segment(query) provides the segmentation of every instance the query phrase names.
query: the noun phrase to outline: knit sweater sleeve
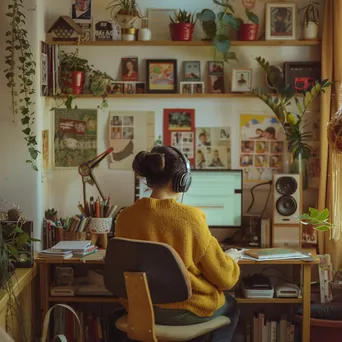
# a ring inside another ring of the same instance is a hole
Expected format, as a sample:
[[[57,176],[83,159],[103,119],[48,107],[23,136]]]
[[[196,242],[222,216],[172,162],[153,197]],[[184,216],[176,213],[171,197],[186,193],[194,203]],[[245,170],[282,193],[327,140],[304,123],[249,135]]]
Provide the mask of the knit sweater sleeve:
[[[202,257],[198,265],[198,266],[205,278],[218,288],[220,290],[228,290],[232,288],[237,282],[239,278],[240,274],[240,269],[237,263],[223,252],[216,238],[211,236],[210,242],[205,254]]]

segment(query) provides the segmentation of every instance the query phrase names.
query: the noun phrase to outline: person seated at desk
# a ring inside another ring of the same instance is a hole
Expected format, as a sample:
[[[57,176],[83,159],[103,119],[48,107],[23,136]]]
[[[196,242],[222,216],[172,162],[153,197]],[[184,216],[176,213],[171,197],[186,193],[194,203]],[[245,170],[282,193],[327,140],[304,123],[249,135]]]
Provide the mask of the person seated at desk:
[[[232,297],[227,295],[222,291],[230,289],[237,283],[241,271],[236,261],[238,252],[234,250],[231,256],[226,255],[222,250],[217,240],[212,236],[207,224],[205,215],[200,209],[177,202],[181,195],[188,190],[191,182],[190,163],[182,153],[173,147],[157,146],[150,152],[139,152],[132,163],[133,170],[140,176],[146,178],[147,184],[152,190],[151,197],[139,199],[131,206],[123,210],[119,215],[116,227],[116,237],[165,243],[169,245],[179,254],[187,269],[191,280],[192,294],[188,300],[179,303],[154,306],[156,324],[176,326],[202,323],[223,315],[228,316],[231,320],[231,324],[216,330],[212,334],[211,341],[219,342],[232,340],[238,320],[239,312],[236,300]]]

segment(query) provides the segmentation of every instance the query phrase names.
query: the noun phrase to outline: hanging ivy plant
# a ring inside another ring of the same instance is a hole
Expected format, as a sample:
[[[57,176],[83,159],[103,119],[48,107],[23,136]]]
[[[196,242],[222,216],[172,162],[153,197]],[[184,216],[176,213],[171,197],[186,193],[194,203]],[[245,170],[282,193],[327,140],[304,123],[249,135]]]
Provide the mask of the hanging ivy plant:
[[[33,84],[36,63],[34,62],[30,43],[27,37],[28,32],[25,30],[26,18],[23,12],[24,6],[23,4],[24,0],[12,0],[8,7],[8,13],[5,15],[10,18],[10,29],[6,34],[6,50],[9,54],[4,58],[8,68],[4,70],[7,81],[7,85],[10,89],[14,121],[16,121],[17,115],[20,114],[20,120],[23,127],[22,131],[24,134],[30,157],[26,162],[31,164],[32,168],[37,171],[37,158],[39,153],[37,143],[36,135],[32,129],[35,119],[35,111],[33,99],[35,92]]]

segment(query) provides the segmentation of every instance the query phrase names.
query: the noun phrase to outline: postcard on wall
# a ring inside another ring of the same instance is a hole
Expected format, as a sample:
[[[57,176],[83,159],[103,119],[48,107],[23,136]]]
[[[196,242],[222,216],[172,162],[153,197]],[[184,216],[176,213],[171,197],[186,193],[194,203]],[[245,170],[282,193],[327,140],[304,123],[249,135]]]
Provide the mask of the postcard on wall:
[[[142,150],[148,150],[153,147],[155,139],[155,123],[154,112],[149,112],[137,111],[133,112],[125,111],[115,112],[113,111],[109,113],[109,145],[114,149],[110,157],[110,168],[113,169],[132,170],[132,163],[136,154]]]
[[[260,182],[270,180],[272,179],[272,175],[281,171],[283,167],[283,157],[284,141],[286,137],[281,123],[273,116],[253,114],[240,114],[240,168],[242,168],[244,173],[244,180],[247,182]]]
[[[82,31],[81,37],[81,41],[84,42],[88,42],[93,40],[92,35],[93,32],[92,27],[92,21],[91,19],[89,20],[75,19],[74,22],[76,22],[80,27]]]
[[[89,109],[76,109],[74,110],[62,109],[55,110],[54,127],[54,154],[53,159],[55,168],[66,168],[77,167],[84,162],[91,160],[97,156],[97,110]]]
[[[164,121],[163,125],[164,129],[163,132],[164,145],[168,146],[172,146],[180,150],[189,160],[192,166],[196,165],[195,164],[195,109],[164,109]]]
[[[45,170],[49,168],[49,131],[47,130],[43,130],[42,133],[42,151],[43,169],[45,169]]]
[[[125,57],[127,58],[122,58],[122,64],[121,62],[122,70],[122,80],[125,81],[137,81],[139,80],[138,63],[138,58],[136,57]]]
[[[231,140],[230,142],[231,131],[230,127],[196,127],[196,169],[231,169]]]
[[[91,6],[92,1],[90,0],[73,0],[72,3],[71,18],[74,19],[91,19]]]
[[[209,88],[209,93],[223,93],[225,92],[224,81],[224,64],[223,62],[213,61],[209,61],[208,64],[208,68]]]

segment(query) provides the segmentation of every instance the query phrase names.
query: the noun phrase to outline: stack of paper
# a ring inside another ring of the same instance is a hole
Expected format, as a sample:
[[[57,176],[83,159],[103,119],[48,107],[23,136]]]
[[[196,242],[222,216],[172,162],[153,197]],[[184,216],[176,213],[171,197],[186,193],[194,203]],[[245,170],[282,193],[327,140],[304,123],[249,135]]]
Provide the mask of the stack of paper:
[[[38,253],[39,257],[44,258],[53,258],[64,259],[68,259],[72,257],[73,255],[72,251],[68,250],[62,251],[55,251],[51,249],[47,249]]]
[[[242,259],[254,260],[259,261],[281,260],[298,259],[304,259],[310,257],[310,255],[304,254],[299,251],[291,249],[283,248],[267,248],[263,249],[248,249],[244,250],[242,255]]]
[[[61,241],[51,248],[52,251],[58,252],[71,251],[74,257],[81,257],[97,252],[98,248],[96,246],[92,245],[90,241],[84,240],[80,240],[82,241]]]

